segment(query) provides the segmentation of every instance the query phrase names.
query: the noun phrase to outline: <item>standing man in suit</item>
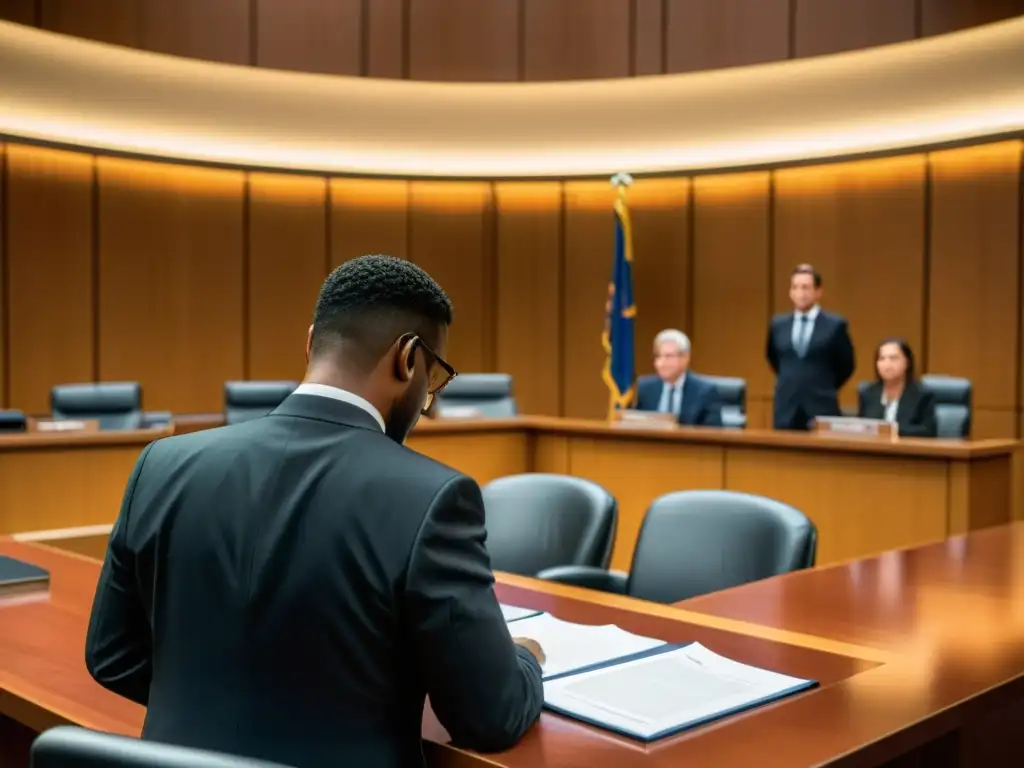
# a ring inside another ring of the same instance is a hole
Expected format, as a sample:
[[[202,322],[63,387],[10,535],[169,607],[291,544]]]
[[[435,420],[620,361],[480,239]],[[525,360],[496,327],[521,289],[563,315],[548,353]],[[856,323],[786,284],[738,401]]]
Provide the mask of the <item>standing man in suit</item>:
[[[101,685],[148,708],[142,738],[313,768],[402,768],[423,763],[420,734],[425,695],[429,695],[433,711],[457,744],[484,751],[509,749],[537,719],[542,708],[541,650],[532,640],[513,640],[494,594],[480,488],[472,479],[402,446],[407,434],[455,372],[444,359],[452,310],[446,294],[424,271],[404,260],[368,255],[345,263],[332,272],[321,289],[306,344],[307,372],[303,384],[267,417],[232,426],[158,440],[143,451],[130,477],[99,580],[86,642],[86,667]]]
[[[637,384],[637,410],[675,414],[680,425],[722,426],[721,407],[715,386],[689,371],[690,355],[690,341],[682,331],[667,328],[657,335],[654,342],[654,366],[657,374],[641,377]]]
[[[775,316],[771,321],[767,341],[767,359],[776,376],[774,399],[774,429],[807,430],[815,417],[822,416],[839,416],[838,390],[851,378],[855,365],[855,358],[846,318],[821,310],[822,277],[809,263],[797,266],[792,272],[789,293],[795,311]]]

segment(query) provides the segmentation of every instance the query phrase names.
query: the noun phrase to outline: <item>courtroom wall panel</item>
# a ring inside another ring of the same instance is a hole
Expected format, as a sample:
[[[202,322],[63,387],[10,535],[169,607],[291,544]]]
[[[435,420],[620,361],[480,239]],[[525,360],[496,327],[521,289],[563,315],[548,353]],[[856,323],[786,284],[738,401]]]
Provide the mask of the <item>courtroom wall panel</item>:
[[[1015,412],[1020,409],[1020,272],[1021,144],[1017,141],[934,153],[929,158],[932,179],[929,282],[928,357],[930,369],[971,376],[974,381],[975,436],[994,436],[1012,433]]]
[[[327,203],[328,181],[322,177],[253,173],[248,179],[246,290],[243,295],[246,322],[243,373],[254,379],[301,380],[305,369],[303,345],[321,283],[329,266],[328,224],[331,212]]]
[[[98,160],[99,371],[101,380],[140,380],[146,409],[182,412],[210,412],[223,408],[223,381],[243,378],[246,319],[244,309],[244,223],[245,173],[238,171],[203,169],[105,157]]]
[[[6,274],[11,287],[7,299],[7,328],[10,401],[32,414],[49,410],[49,389],[53,382],[86,382],[96,379],[96,286],[93,256],[95,190],[94,157],[84,154],[12,145],[7,148],[6,219],[7,260]]]
[[[191,413],[221,410],[223,381],[242,378],[295,378],[302,375],[304,342],[319,284],[331,268],[362,253],[389,253],[411,259],[436,275],[454,301],[456,320],[447,357],[462,372],[497,370],[513,374],[522,412],[590,418],[606,416],[609,396],[600,376],[606,359],[601,340],[614,244],[613,187],[605,180],[475,182],[379,180],[210,169],[114,158],[9,144],[3,152],[0,366],[4,405],[45,413],[52,385],[77,380],[141,380],[146,408]],[[923,154],[754,172],[638,179],[628,193],[633,231],[637,373],[651,372],[651,338],[664,327],[679,327],[692,338],[694,370],[747,379],[751,426],[769,425],[773,379],[763,356],[767,325],[774,312],[788,311],[787,283],[794,264],[810,260],[825,276],[825,307],[848,316],[859,364],[843,403],[855,403],[855,381],[872,378],[874,348],[886,336],[904,336],[918,352],[921,371],[966,376],[975,381],[975,437],[1013,437],[1019,433],[1024,402],[1023,309],[1021,304],[1022,142],[1017,140]]]
[[[1024,0],[563,0],[215,0],[103,0],[101,13],[88,0],[0,0],[0,17],[70,35],[159,52],[223,62],[329,74],[431,80],[498,81],[619,77],[681,72],[783,60],[899,42],[996,21],[1024,13]]]

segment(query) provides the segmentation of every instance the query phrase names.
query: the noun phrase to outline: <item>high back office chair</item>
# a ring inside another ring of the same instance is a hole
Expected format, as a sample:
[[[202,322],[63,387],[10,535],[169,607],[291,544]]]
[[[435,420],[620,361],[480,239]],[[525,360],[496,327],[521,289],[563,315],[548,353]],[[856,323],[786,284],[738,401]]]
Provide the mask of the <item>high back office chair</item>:
[[[617,501],[604,488],[586,479],[556,474],[530,473],[496,479],[482,488],[486,518],[487,546],[493,568],[526,576],[557,566],[607,567],[617,526]]]
[[[73,726],[59,726],[46,731],[36,738],[31,748],[29,768],[289,768],[281,764],[259,761],[218,753],[157,743],[94,731]]]
[[[23,412],[19,410],[0,410],[0,434],[5,433],[14,433],[25,432],[27,428],[27,420]]]
[[[668,493],[655,500],[645,514],[629,573],[574,567],[551,569],[538,574],[538,578],[621,594],[662,603],[671,603],[812,566],[815,562],[817,534],[814,524],[795,508],[769,498],[730,491],[711,490]]]
[[[503,418],[515,416],[517,412],[516,402],[513,396],[512,379],[511,375],[498,373],[472,373],[459,375],[438,395],[438,414],[443,417],[446,410],[471,408],[481,415],[492,418]]]
[[[744,429],[747,423],[746,408],[747,383],[744,379],[735,377],[709,376],[703,374],[699,377],[714,385],[720,402],[722,406],[721,411],[722,423],[725,428]]]
[[[224,384],[225,412],[225,422],[229,425],[239,423],[266,416],[281,404],[297,387],[299,383],[292,381],[231,381]]]
[[[53,420],[67,420],[98,421],[101,430],[131,430],[141,428],[143,420],[141,385],[137,382],[68,383],[53,387],[51,391],[51,411]]]
[[[939,374],[927,374],[920,377],[921,386],[928,388],[935,395],[936,407],[937,436],[941,438],[967,438],[970,434],[972,415],[972,383],[969,379]]]

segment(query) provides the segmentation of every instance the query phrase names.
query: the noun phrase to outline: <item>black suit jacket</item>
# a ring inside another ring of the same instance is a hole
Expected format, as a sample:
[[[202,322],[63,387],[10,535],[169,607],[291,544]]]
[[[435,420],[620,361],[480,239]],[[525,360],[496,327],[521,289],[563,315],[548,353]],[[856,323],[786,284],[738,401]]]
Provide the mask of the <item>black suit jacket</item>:
[[[937,424],[934,393],[911,381],[905,387],[898,403],[896,417],[899,435],[915,437],[937,437]],[[885,408],[882,404],[882,386],[880,382],[876,382],[859,392],[858,417],[884,420]]]
[[[722,426],[721,406],[715,386],[689,371],[684,380],[682,389],[680,409],[677,415],[679,424],[684,425]],[[665,383],[656,375],[640,377],[637,384],[637,409],[645,411],[658,411]]]
[[[802,357],[797,353],[792,341],[794,316],[792,312],[775,316],[771,322],[768,334],[766,354],[768,361],[776,375],[774,398],[774,428],[806,428],[808,420],[820,416],[837,416],[841,414],[838,399],[838,390],[850,379],[855,367],[854,350],[845,318],[822,310],[817,316],[806,354]]]
[[[145,448],[130,478],[100,577],[87,638],[86,659],[89,671],[102,686],[148,707],[142,738],[261,758],[298,766],[389,768],[422,764],[421,725],[425,694],[455,742],[487,752],[511,747],[539,716],[543,697],[540,666],[527,651],[514,645],[493,590],[493,577],[485,544],[484,511],[479,487],[472,479],[391,441],[366,411],[335,399],[292,394],[268,417],[228,427],[164,439]]]

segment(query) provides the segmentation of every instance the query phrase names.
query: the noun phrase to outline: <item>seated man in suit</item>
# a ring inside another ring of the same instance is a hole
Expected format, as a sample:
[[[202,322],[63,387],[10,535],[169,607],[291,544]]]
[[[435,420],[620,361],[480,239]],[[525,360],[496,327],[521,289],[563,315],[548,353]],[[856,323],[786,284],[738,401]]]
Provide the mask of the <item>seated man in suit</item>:
[[[687,336],[679,330],[669,329],[659,332],[654,343],[654,366],[657,374],[641,377],[637,384],[637,410],[675,414],[680,425],[722,426],[721,406],[714,386],[688,370],[690,361],[690,342]]]
[[[800,264],[791,273],[789,297],[793,304],[793,311],[774,316],[769,327],[765,355],[776,376],[773,417],[775,429],[807,430],[817,416],[841,416],[837,392],[849,379],[855,368],[854,352],[846,318],[821,310],[822,276],[809,264]]]
[[[304,382],[269,416],[235,425],[158,440],[144,449],[130,477],[99,580],[86,641],[86,667],[99,684],[146,707],[143,739],[219,751],[307,768],[404,768],[423,763],[421,727],[425,696],[456,744],[483,751],[509,749],[536,720],[542,708],[541,651],[530,639],[512,640],[494,593],[480,489],[474,480],[403,446],[407,434],[455,372],[444,359],[452,308],[446,295],[428,275],[410,262],[380,255],[348,260],[329,275],[321,290],[306,344],[307,370]]]
[[[876,381],[859,393],[858,417],[880,419],[897,424],[899,436],[937,437],[937,421],[934,394],[920,385],[915,375],[914,355],[908,344],[903,339],[888,339],[881,344],[876,353]]]

